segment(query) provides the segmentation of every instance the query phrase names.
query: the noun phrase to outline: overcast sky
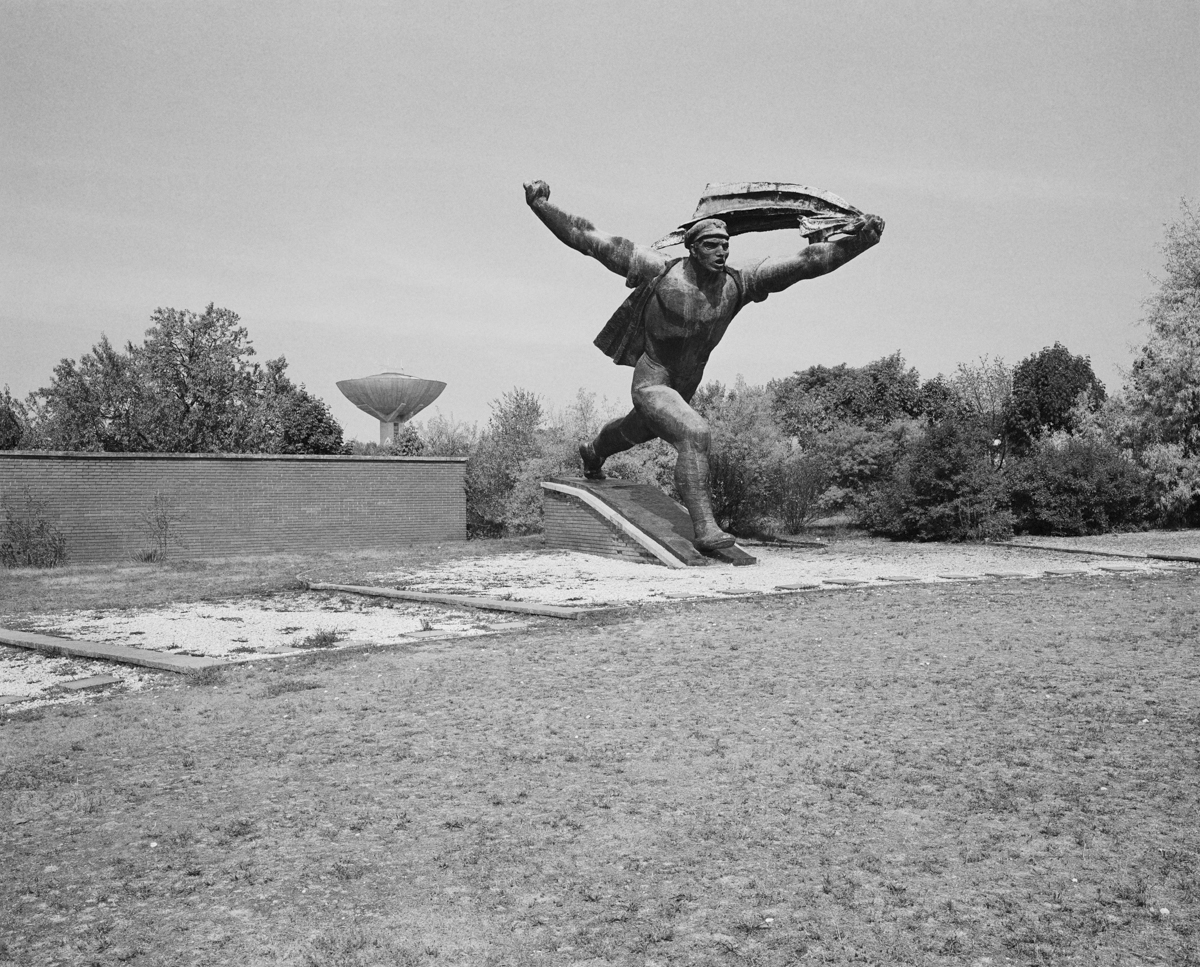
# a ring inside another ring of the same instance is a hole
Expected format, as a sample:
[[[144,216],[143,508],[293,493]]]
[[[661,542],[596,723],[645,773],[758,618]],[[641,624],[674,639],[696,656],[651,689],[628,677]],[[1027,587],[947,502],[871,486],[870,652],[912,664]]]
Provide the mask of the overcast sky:
[[[862,363],[897,350],[927,378],[988,353],[1014,363],[1056,340],[1091,361],[1113,390],[1140,334],[1136,324],[1162,258],[1157,246],[1182,197],[1200,198],[1200,5],[1193,0],[1056,2],[500,2],[19,2],[0,0],[0,381],[21,396],[45,383],[60,357],[79,358],[101,338],[140,341],[156,306],[202,311],[209,302],[239,312],[262,358],[286,355],[292,377],[329,403],[350,437],[376,439],[377,423],[341,397],[334,381],[394,369],[450,384],[434,408],[460,419],[486,421],[489,401],[518,385],[562,406],[581,388],[627,403],[630,370],[613,366],[590,342],[626,293],[622,279],[558,243],[524,205],[522,181],[545,178],[557,203],[609,230],[648,244],[689,216],[708,181],[787,180],[831,191],[888,221],[881,245],[830,276],[801,284],[741,313],[710,363],[709,378],[762,382],[814,364]],[[734,238],[731,257],[797,250],[804,242],[796,232]]]

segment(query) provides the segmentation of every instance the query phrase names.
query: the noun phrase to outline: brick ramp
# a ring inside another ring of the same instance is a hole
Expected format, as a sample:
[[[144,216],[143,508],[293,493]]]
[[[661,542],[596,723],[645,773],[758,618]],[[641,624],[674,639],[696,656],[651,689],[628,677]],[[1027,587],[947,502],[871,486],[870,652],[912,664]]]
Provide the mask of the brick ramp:
[[[46,654],[104,660],[180,673],[186,673],[227,664],[221,660],[153,651],[125,646],[70,639],[0,628],[0,644],[39,651]]]
[[[545,546],[611,557],[658,562],[673,568],[706,565],[714,561],[739,566],[754,564],[756,559],[737,546],[702,555],[692,544],[694,533],[687,511],[653,486],[620,480],[593,481],[580,478],[555,478],[541,483],[546,492]]]

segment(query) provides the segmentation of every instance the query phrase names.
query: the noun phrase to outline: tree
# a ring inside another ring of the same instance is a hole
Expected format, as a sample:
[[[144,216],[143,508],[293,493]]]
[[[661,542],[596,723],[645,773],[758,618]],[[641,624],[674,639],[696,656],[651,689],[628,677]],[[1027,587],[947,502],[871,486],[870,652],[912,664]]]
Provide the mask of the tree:
[[[524,532],[533,526],[521,513],[519,522],[512,517],[510,502],[525,463],[542,455],[539,435],[544,419],[542,404],[536,394],[521,388],[515,388],[491,403],[492,413],[488,425],[469,456],[465,477],[469,532],[474,536],[494,536],[509,530]]]
[[[1145,443],[1181,446],[1184,458],[1200,457],[1200,216],[1192,205],[1184,200],[1180,219],[1167,227],[1163,246],[1165,275],[1156,281],[1159,289],[1146,301],[1143,323],[1149,333],[1132,366],[1124,392],[1133,412],[1141,421]]]
[[[919,376],[915,368],[906,367],[903,357],[898,351],[858,368],[842,364],[834,367],[814,366],[768,385],[776,419],[785,432],[805,442],[841,423],[849,423],[871,429],[880,429],[897,420],[915,417],[924,411]]]
[[[23,421],[21,417],[22,407],[12,396],[9,388],[6,384],[0,394],[0,450],[8,450],[15,449],[21,444],[24,433]]]
[[[1012,400],[1007,423],[1010,440],[1020,451],[1028,448],[1029,444],[1047,432],[1076,429],[1076,406],[1082,395],[1086,408],[1093,412],[1099,409],[1107,397],[1104,386],[1095,376],[1088,357],[1074,355],[1057,340],[1053,347],[1045,348],[1019,363],[1012,372]]]
[[[55,367],[51,384],[30,395],[27,408],[33,445],[46,449],[128,452],[214,452],[341,453],[343,433],[326,404],[289,380],[284,357],[258,364],[248,334],[235,312],[209,305],[201,316],[185,310],[157,308],[142,346],[128,342],[123,352],[115,349],[105,337],[77,362],[65,358]]]
[[[1003,466],[1007,452],[1005,431],[1012,400],[1012,372],[999,357],[992,359],[985,354],[977,364],[959,364],[949,383],[957,398],[958,405],[948,418],[950,422],[965,422],[975,427],[980,432],[961,438],[976,440],[975,445],[984,448],[990,465],[998,468]]]

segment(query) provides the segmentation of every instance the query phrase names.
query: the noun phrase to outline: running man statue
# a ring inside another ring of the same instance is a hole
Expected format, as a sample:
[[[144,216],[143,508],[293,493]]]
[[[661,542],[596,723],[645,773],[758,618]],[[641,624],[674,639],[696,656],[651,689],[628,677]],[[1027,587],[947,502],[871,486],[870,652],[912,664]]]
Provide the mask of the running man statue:
[[[683,238],[689,256],[671,261],[652,248],[598,230],[589,220],[566,213],[549,201],[550,187],[541,180],[524,184],[527,204],[559,240],[625,278],[633,292],[595,341],[616,363],[634,366],[631,413],[604,426],[595,440],[579,446],[584,472],[588,479],[604,479],[603,464],[608,457],[659,437],[676,448],[675,484],[694,525],[696,548],[704,553],[732,545],[735,539],[719,527],[712,512],[708,460],[710,429],[689,403],[702,381],[705,365],[736,314],[749,302],[759,302],[799,281],[829,273],[879,242],[885,224],[881,218],[868,214],[836,241],[811,244],[793,256],[767,258],[737,268],[727,265],[729,233],[725,222],[712,217],[693,224]]]

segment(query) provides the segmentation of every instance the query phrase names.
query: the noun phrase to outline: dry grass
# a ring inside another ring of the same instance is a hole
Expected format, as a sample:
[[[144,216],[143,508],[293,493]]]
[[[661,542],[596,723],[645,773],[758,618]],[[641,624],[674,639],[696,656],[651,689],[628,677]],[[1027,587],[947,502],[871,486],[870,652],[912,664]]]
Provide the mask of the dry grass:
[[[0,734],[5,751],[0,798],[14,821],[0,828],[7,865],[0,883],[0,964],[474,965],[1195,964],[1200,913],[1199,598],[1194,575],[1165,576],[895,589],[671,606],[496,638],[358,654],[319,652],[230,674],[221,686],[126,695],[9,719]]]
[[[265,595],[298,588],[298,574],[315,581],[332,580],[350,584],[374,573],[405,567],[415,568],[462,559],[477,559],[542,548],[540,536],[499,540],[405,545],[390,550],[269,555],[148,563],[70,565],[53,570],[9,569],[0,571],[0,618],[28,613],[101,608],[152,607],[171,603]]]

